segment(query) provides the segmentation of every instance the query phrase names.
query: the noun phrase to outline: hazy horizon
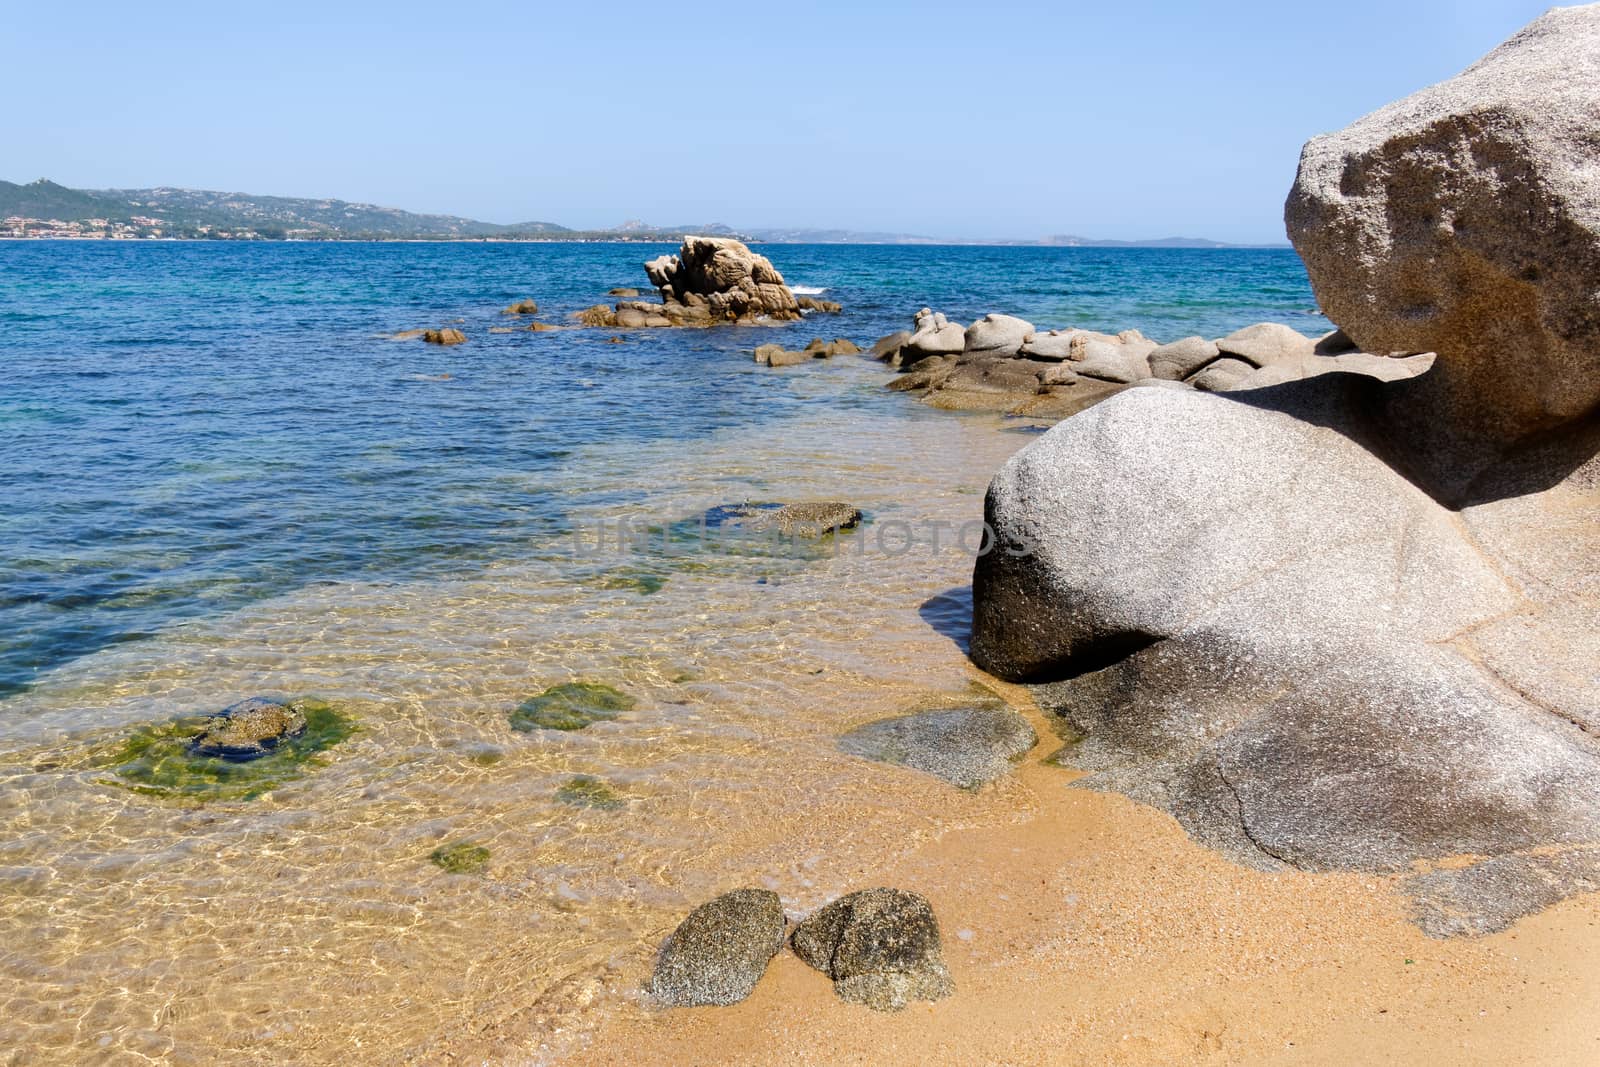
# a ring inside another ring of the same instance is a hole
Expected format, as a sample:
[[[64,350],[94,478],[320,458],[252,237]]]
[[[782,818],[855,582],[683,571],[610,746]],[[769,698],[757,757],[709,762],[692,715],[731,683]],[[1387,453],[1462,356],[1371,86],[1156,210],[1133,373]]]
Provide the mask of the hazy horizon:
[[[630,218],[665,226],[721,222],[738,229],[840,229],[963,239],[1037,239],[1055,234],[1138,241],[1180,236],[1250,244],[1283,244],[1281,209],[1303,141],[1466,67],[1549,5],[1509,0],[1344,5],[1337,13],[1248,2],[1204,7],[1158,2],[1084,11],[1005,2],[985,6],[981,23],[955,4],[820,5],[811,11],[756,9],[725,25],[712,16],[677,22],[647,4],[618,3],[601,20],[566,8],[534,11],[472,0],[454,7],[447,25],[420,5],[278,6],[270,23],[196,4],[153,3],[129,26],[120,6],[18,9],[0,89],[31,104],[13,115],[6,177],[23,183],[42,176],[77,189],[175,187],[352,201],[499,223],[546,221],[577,229],[609,229]]]

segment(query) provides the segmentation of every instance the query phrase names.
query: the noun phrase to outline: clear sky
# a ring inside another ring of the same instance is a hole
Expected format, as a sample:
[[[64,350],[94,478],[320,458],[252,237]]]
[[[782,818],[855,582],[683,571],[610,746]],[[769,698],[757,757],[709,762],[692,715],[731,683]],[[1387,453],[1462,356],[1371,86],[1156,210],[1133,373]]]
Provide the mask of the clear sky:
[[[1521,0],[1344,0],[1340,3],[1110,0],[1093,3],[840,2],[777,4],[586,2],[209,2],[26,3],[0,3],[0,178],[96,188],[166,185],[346,199],[502,222],[541,220],[597,228],[635,217],[657,224],[845,227],[961,237],[1033,237],[1060,233],[1133,238],[1186,235],[1245,242],[1283,241],[1281,210],[1303,140],[1462,69],[1548,6]]]

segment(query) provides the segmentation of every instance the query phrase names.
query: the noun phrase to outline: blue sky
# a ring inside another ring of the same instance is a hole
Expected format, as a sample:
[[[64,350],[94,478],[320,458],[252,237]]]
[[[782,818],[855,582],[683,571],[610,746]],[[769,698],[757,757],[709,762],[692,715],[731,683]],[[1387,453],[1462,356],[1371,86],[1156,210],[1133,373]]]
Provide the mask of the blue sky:
[[[1547,6],[1510,0],[1288,2],[916,3],[717,4],[529,2],[224,4],[152,2],[8,4],[1,20],[0,98],[6,101],[0,177],[20,182],[44,175],[76,188],[169,185],[348,199],[503,222],[545,220],[586,228],[637,218],[658,223],[849,227],[963,237],[1032,237],[1058,233],[1137,238],[1181,234],[1250,242],[1283,241],[1281,209],[1303,140],[1462,69]]]

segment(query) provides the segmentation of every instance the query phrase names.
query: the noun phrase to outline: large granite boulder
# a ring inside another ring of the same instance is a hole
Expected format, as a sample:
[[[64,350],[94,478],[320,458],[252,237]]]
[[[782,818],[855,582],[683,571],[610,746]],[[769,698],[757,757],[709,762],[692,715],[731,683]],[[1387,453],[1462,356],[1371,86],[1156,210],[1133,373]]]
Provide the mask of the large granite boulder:
[[[1478,478],[1473,502],[1459,511],[1445,507],[1375,453],[1370,413],[1415,379],[1385,382],[1364,374],[1331,373],[1218,397],[1167,385],[1134,387],[1057,426],[1005,464],[991,486],[985,511],[998,543],[975,567],[972,656],[1004,679],[1040,682],[1035,693],[1075,741],[1060,758],[1092,773],[1086,785],[1119,790],[1170,811],[1194,836],[1248,863],[1319,869],[1396,870],[1470,854],[1479,861],[1442,864],[1416,891],[1459,902],[1486,885],[1479,916],[1436,921],[1431,929],[1482,931],[1584,886],[1587,873],[1550,888],[1551,871],[1588,870],[1600,835],[1599,671],[1600,424],[1525,447]]]
[[[1433,351],[1440,357],[1432,371],[1391,394],[1384,412],[1393,455],[1444,496],[1459,496],[1480,470],[1515,442],[1586,417],[1600,402],[1600,141],[1600,4],[1551,10],[1461,74],[1306,144],[1284,214],[1324,312],[1363,350],[1374,353]]]
[[[660,292],[665,307],[704,308],[706,321],[794,320],[801,317],[800,305],[778,271],[767,258],[752,252],[745,244],[732,238],[686,237],[677,255],[664,255],[645,264],[646,274]]]
[[[1005,464],[990,484],[985,513],[1001,548],[979,559],[974,579],[973,657],[984,669],[1014,681],[1078,671],[1150,642],[1171,638],[1221,605],[1270,585],[1284,601],[1258,604],[1257,622],[1263,627],[1340,622],[1358,627],[1377,617],[1425,638],[1444,637],[1512,606],[1516,598],[1473,548],[1463,541],[1453,518],[1420,490],[1329,424],[1343,417],[1345,389],[1309,390],[1323,379],[1277,387],[1275,410],[1182,389],[1143,387],[1126,390],[1051,430]],[[1397,567],[1410,581],[1397,586]]]

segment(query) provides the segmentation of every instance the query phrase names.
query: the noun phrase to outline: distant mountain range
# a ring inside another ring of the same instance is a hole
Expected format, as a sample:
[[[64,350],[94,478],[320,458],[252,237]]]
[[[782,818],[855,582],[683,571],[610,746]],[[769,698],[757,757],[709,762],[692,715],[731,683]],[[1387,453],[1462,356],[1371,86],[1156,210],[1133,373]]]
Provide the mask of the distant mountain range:
[[[1072,236],[1053,236],[1038,240],[955,241],[916,235],[831,229],[758,229],[740,232],[720,223],[661,227],[634,220],[610,229],[578,230],[543,221],[497,224],[457,216],[425,214],[343,200],[294,198],[164,187],[141,189],[78,190],[41,178],[25,185],[0,180],[0,236],[23,237],[214,238],[218,239],[529,240],[679,241],[687,234],[726,236],[771,243],[981,244],[1104,247],[1218,248],[1237,247],[1203,239],[1175,237],[1152,241],[1105,241]]]

